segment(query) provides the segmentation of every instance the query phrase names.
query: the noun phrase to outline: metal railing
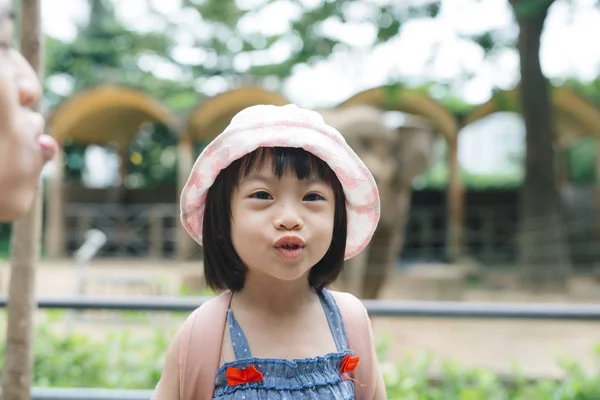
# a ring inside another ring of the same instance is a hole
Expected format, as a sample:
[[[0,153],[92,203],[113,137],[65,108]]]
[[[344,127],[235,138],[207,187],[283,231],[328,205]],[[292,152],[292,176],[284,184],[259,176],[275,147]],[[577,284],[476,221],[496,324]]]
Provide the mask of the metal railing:
[[[600,321],[600,305],[586,304],[573,305],[532,303],[480,303],[425,301],[369,300],[362,301],[371,317],[423,317],[472,318],[491,319],[506,318],[515,319]],[[69,298],[47,298],[37,300],[37,306],[42,309],[107,310],[166,311],[173,312],[194,310],[211,297],[165,297],[105,298],[82,296]],[[151,398],[152,390],[102,389],[97,388],[32,388],[32,400],[147,400]],[[0,297],[0,308],[5,307],[7,303],[6,297]]]
[[[600,321],[600,304],[564,304],[542,303],[497,303],[475,302],[422,301],[374,300],[361,300],[371,317],[421,317],[430,318],[435,317],[492,319],[505,318],[512,319],[573,320]],[[73,297],[39,298],[36,305],[41,309],[103,310],[158,311],[178,312],[192,311],[211,297],[176,297],[160,296],[128,297],[118,298],[81,296]],[[5,307],[8,301],[6,297],[0,297],[0,308]]]

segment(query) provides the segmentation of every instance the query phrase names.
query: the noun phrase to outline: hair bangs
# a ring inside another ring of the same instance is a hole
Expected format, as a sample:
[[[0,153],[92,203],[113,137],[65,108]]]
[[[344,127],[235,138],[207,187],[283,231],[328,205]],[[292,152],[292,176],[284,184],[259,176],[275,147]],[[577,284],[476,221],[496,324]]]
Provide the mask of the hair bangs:
[[[316,156],[301,148],[277,147],[259,147],[258,149],[242,158],[240,169],[241,177],[245,177],[253,172],[257,172],[265,166],[265,163],[270,163],[274,175],[279,178],[287,174],[292,174],[299,179],[316,179],[331,182],[334,174],[325,162]]]

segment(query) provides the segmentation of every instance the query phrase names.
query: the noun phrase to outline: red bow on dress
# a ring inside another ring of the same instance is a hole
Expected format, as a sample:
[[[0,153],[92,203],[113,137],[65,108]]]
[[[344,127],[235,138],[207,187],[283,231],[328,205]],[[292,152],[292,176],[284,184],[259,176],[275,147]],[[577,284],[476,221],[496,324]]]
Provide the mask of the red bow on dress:
[[[232,367],[228,367],[226,372],[226,376],[227,380],[229,386],[234,386],[247,383],[258,382],[262,381],[263,377],[262,373],[257,370],[254,366],[250,366],[245,369],[239,369]]]
[[[340,369],[345,379],[350,379],[350,377],[346,374],[351,373],[352,373],[359,363],[360,357],[353,357],[349,354],[347,354],[344,359],[343,361]]]

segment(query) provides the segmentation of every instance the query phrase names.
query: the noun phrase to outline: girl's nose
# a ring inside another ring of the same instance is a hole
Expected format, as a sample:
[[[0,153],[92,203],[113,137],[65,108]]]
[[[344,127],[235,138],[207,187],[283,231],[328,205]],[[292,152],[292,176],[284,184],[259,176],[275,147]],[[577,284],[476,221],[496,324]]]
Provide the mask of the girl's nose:
[[[303,222],[302,218],[300,214],[293,205],[282,205],[280,210],[274,221],[274,225],[276,229],[285,230],[297,230],[303,228]]]
[[[41,95],[41,86],[36,74],[30,65],[19,52],[14,51],[13,55],[15,62],[15,81],[17,88],[21,105],[26,106],[30,106],[36,103],[39,99]]]

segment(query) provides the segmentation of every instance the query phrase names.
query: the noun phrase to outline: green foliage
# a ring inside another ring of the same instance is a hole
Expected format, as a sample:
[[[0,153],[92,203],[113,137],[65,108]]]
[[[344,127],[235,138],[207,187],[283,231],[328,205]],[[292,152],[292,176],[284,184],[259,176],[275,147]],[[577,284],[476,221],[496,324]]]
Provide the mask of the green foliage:
[[[596,170],[595,166],[596,160],[596,153],[597,139],[593,137],[586,137],[578,140],[574,143],[566,150],[569,169],[569,181],[575,184],[594,184],[596,180]]]
[[[170,58],[170,51],[175,43],[168,30],[143,33],[128,29],[117,19],[112,1],[90,0],[90,23],[79,30],[77,37],[72,43],[66,43],[51,37],[46,38],[46,68],[45,100],[52,106],[56,106],[65,98],[76,92],[90,88],[100,84],[111,83],[140,89],[158,98],[167,99],[172,95],[180,96],[192,90],[190,86],[182,82],[159,78],[148,68],[148,64],[165,63],[177,68],[177,64]],[[68,91],[57,91],[52,83],[59,76],[73,85]]]
[[[11,234],[12,228],[12,224],[8,223],[0,223],[0,260],[9,258],[9,251]]]
[[[70,141],[63,141],[63,147],[65,154],[65,158],[64,175],[66,180],[75,180],[80,181],[82,178],[84,167],[86,145],[79,143],[74,143]]]
[[[177,181],[177,137],[164,125],[156,124],[148,126],[139,133],[131,143],[129,147],[130,155],[128,169],[128,180],[133,183],[129,187],[155,187],[164,184],[175,184]]]
[[[77,333],[60,333],[50,328],[52,320],[46,325],[38,326],[35,337],[35,372],[34,385],[45,387],[71,387],[141,389],[152,389],[159,380],[166,350],[175,330],[163,329],[150,336],[133,335],[126,332],[109,334],[106,338],[96,339]],[[440,367],[429,354],[418,356],[408,355],[399,363],[391,363],[385,358],[392,339],[385,335],[376,345],[389,399],[419,400],[597,400],[600,396],[600,370],[592,375],[570,360],[559,360],[565,376],[562,381],[544,380],[531,382],[516,370],[508,382],[485,368],[463,368],[453,363],[442,363]],[[597,365],[600,369],[600,344],[595,350]],[[0,352],[0,367],[2,363],[2,356]]]
[[[207,297],[212,297],[217,296],[215,292],[209,288],[205,288],[201,290],[195,290],[189,287],[188,285],[182,284],[179,289],[179,296],[190,296],[194,297],[198,296]]]
[[[294,0],[294,4],[300,8],[302,14],[297,19],[293,20],[289,31],[283,35],[266,38],[272,45],[283,39],[295,43],[294,50],[289,58],[283,62],[251,67],[250,74],[258,76],[275,76],[281,78],[289,76],[293,68],[299,64],[307,64],[312,65],[321,60],[326,59],[336,51],[348,49],[349,44],[335,36],[328,35],[321,29],[326,21],[338,21],[342,23],[371,23],[377,30],[376,40],[373,46],[386,42],[396,37],[400,34],[404,22],[410,19],[436,18],[440,10],[440,0],[425,0],[417,4],[408,4],[401,2],[395,2],[385,5],[380,5],[375,2],[364,2],[356,0],[327,0],[316,6],[307,6],[304,1]],[[359,14],[350,10],[358,4],[367,11]]]
[[[147,338],[141,338],[127,332],[111,333],[105,340],[93,339],[86,335],[74,333],[59,334],[52,330],[49,325],[38,326],[35,337],[34,385],[45,387],[89,387],[143,389],[153,388],[160,377],[165,352],[174,332],[165,330]],[[3,363],[0,354],[0,366]]]
[[[595,80],[588,82],[582,82],[576,79],[570,78],[572,79],[567,79],[564,83],[565,86],[571,88],[588,100],[592,102],[600,108],[600,78],[596,78]]]
[[[501,90],[495,90],[492,95],[492,99],[496,102],[498,111],[510,112],[521,113],[521,107],[519,99],[515,98],[511,98],[508,92]]]
[[[553,4],[555,0],[511,0],[515,14],[518,20],[523,20],[530,19],[542,13],[547,12],[548,8]]]
[[[378,42],[385,42],[397,36],[399,33],[402,25],[400,20],[396,17],[392,6],[387,6],[381,8],[381,16],[379,19],[377,27],[378,27],[377,38]]]
[[[450,94],[438,100],[441,104],[449,110],[453,115],[459,119],[465,118],[475,107],[474,105],[466,103],[461,99]]]
[[[418,357],[409,355],[404,361],[396,365],[388,364],[383,367],[388,396],[391,399],[428,400],[545,400],[553,399],[560,400],[592,400],[600,398],[600,369],[594,374],[587,373],[572,361],[565,360],[560,363],[564,371],[564,379],[558,381],[547,379],[531,382],[516,370],[508,380],[504,379],[484,368],[464,369],[453,363],[443,363],[440,368],[434,366],[432,355],[426,354]],[[596,366],[600,368],[600,345],[595,350]]]
[[[410,90],[405,88],[402,83],[396,82],[396,83],[385,85],[383,88],[384,98],[384,102],[383,107],[389,109],[393,109],[393,105],[399,104],[402,96],[403,89]]]

